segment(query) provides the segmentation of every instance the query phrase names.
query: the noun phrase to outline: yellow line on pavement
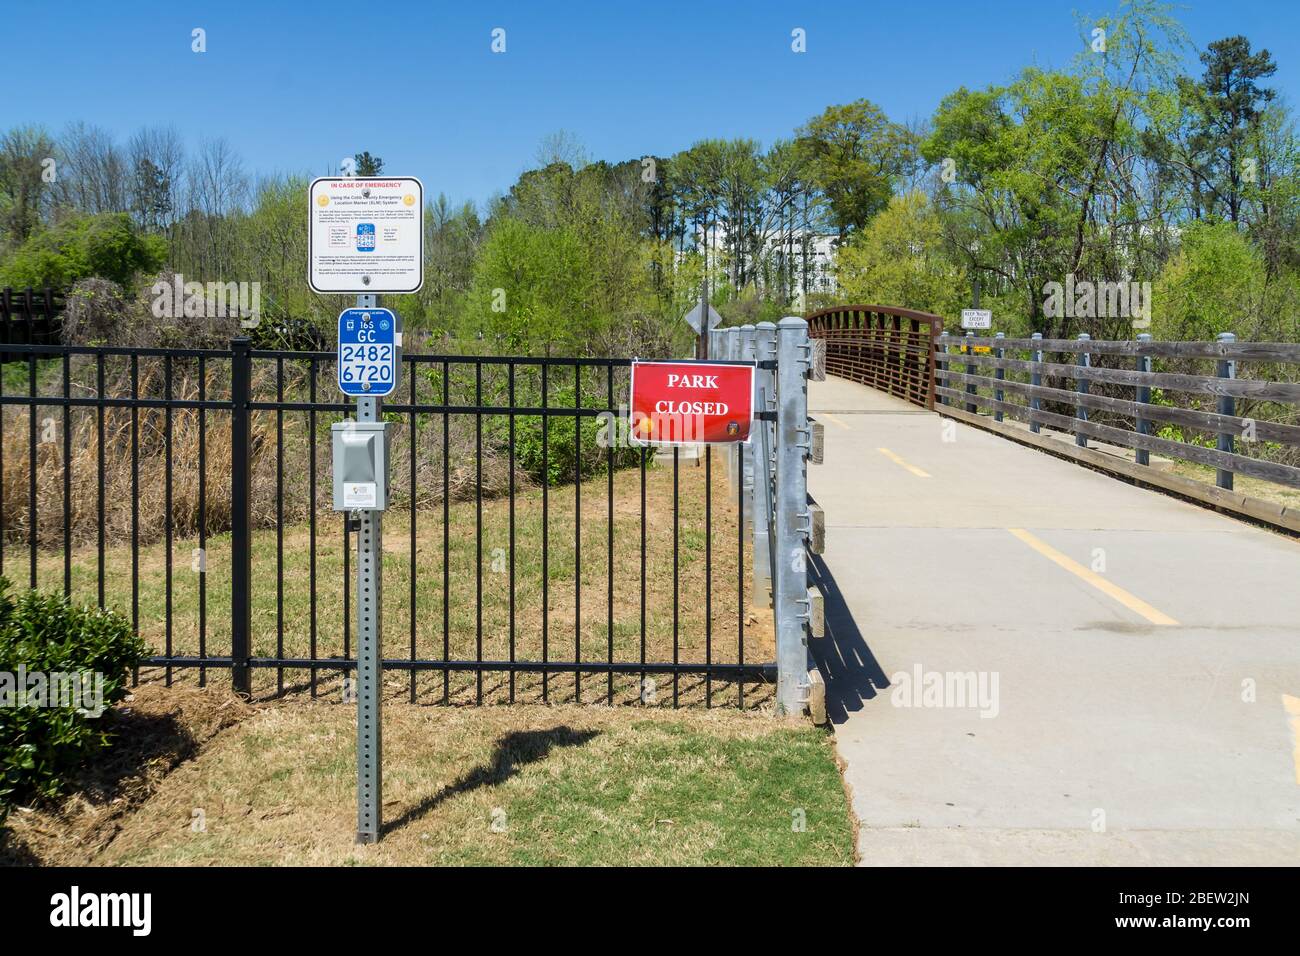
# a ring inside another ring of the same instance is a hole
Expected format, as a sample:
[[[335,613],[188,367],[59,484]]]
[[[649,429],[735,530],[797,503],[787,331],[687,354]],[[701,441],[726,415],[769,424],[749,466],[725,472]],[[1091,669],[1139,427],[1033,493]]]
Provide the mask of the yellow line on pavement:
[[[1010,528],[1009,532],[1031,548],[1153,624],[1163,626],[1178,626],[1179,622],[1063,554],[1024,529]]]
[[[927,478],[931,477],[927,472],[907,462],[895,453],[888,449],[883,447],[876,449],[896,464],[910,472],[918,478]]]
[[[1283,693],[1282,698],[1284,708],[1289,715],[1294,741],[1293,761],[1295,768],[1297,786],[1300,785],[1300,699]]]
[[[930,472],[925,471],[899,457],[888,449],[875,449],[882,455],[901,468],[905,468],[918,477],[930,477]]]
[[[832,414],[824,412],[817,412],[814,417],[829,421],[841,428],[851,430],[851,426]]]

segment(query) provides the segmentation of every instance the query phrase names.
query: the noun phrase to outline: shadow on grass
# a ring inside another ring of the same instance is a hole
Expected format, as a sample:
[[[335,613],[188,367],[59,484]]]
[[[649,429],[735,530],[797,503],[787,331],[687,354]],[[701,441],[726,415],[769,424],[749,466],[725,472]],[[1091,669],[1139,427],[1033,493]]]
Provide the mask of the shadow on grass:
[[[41,865],[40,860],[4,823],[0,822],[0,866],[11,867],[32,867]]]
[[[600,733],[596,730],[577,731],[565,725],[545,730],[517,731],[503,735],[496,743],[490,763],[475,768],[384,826],[384,834],[390,833],[418,820],[447,800],[482,787],[500,784],[515,774],[517,767],[545,759],[554,747],[574,747],[584,745]]]
[[[811,555],[809,564],[810,582],[818,586],[824,597],[826,639],[809,641],[812,658],[825,679],[827,716],[833,724],[843,723],[850,713],[860,710],[864,701],[874,698],[878,691],[889,687],[889,681],[865,640],[830,570],[820,555]]]
[[[108,750],[74,775],[70,781],[69,791],[82,793],[95,803],[104,803],[123,798],[129,799],[141,795],[147,771],[169,770],[194,756],[198,749],[198,744],[190,730],[177,713],[145,713],[115,708],[109,712],[114,739]]]
[[[146,799],[152,788],[152,778],[168,771],[197,753],[198,744],[185,724],[173,713],[144,713],[115,707],[106,713],[114,738],[108,749],[95,754],[66,778],[62,791],[69,796],[81,796],[95,808],[119,803],[121,813]],[[96,843],[101,835],[95,831],[105,820],[93,810],[85,815],[47,817],[65,813],[68,805],[64,799],[34,799],[33,806],[48,819],[56,819],[64,836],[88,845]],[[41,841],[32,847],[25,844],[21,835],[0,824],[0,866],[34,866],[61,861],[43,859]],[[8,819],[12,823],[19,810],[14,809]]]

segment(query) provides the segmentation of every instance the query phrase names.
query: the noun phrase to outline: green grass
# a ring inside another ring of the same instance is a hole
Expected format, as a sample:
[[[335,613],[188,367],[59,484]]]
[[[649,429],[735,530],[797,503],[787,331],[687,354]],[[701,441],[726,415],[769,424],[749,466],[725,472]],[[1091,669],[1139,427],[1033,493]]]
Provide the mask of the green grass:
[[[385,518],[384,632],[386,657],[411,657],[411,579],[415,577],[415,657],[440,660],[445,642],[452,659],[477,658],[480,606],[476,568],[482,562],[482,658],[507,661],[510,655],[509,500],[485,500],[480,519],[474,502],[454,502],[448,510],[447,627],[443,622],[443,519],[440,505],[416,512],[415,560],[411,558],[410,509],[398,508]],[[549,540],[545,578],[542,566],[542,489],[520,491],[515,500],[515,657],[522,661],[543,659],[543,606],[548,607],[545,656],[552,661],[605,660],[610,656],[609,501],[606,477],[598,476],[581,487],[581,588],[575,588],[575,486],[558,486],[547,491]],[[283,527],[283,610],[277,604],[277,531],[256,531],[253,538],[253,655],[309,658],[352,655],[350,608],[355,538],[350,545],[346,578],[341,515],[319,514],[314,549],[308,524]],[[716,462],[712,470],[712,536],[704,534],[705,468],[682,465],[677,478],[678,658],[682,661],[739,661],[735,516],[723,466]],[[206,540],[206,572],[192,570],[197,537],[176,538],[171,549],[171,629],[168,633],[167,550],[164,541],[140,547],[138,629],[154,649],[189,656],[230,654],[230,536],[224,533]],[[658,467],[647,470],[645,659],[652,662],[674,659],[673,468]],[[615,474],[614,527],[613,658],[638,662],[642,650],[640,473],[632,468]],[[105,601],[131,616],[133,567],[130,545],[110,544],[104,558]],[[73,550],[73,596],[86,601],[97,601],[99,558],[94,546]],[[52,590],[63,587],[63,553],[42,549],[38,554],[38,585]],[[20,586],[28,582],[28,550],[12,540],[5,550],[4,569]],[[747,627],[745,661],[772,660],[770,629]],[[550,701],[571,699],[578,681],[571,672],[550,674],[546,685]],[[474,673],[458,673],[448,680],[448,698],[462,700],[477,693]],[[416,679],[421,699],[442,700],[443,675],[426,672]],[[516,678],[516,699],[541,700],[541,675],[521,674]],[[483,679],[486,699],[508,699],[508,678],[489,674]],[[605,675],[582,676],[582,699],[590,700],[607,693]],[[254,691],[266,695],[277,689],[276,671],[257,669]],[[623,700],[638,695],[636,674],[615,678],[615,695]],[[702,695],[702,680],[682,677],[677,688],[693,701]],[[715,704],[737,699],[734,686],[714,681]],[[308,679],[309,672],[285,672],[286,687]],[[200,635],[200,582],[205,590],[204,630]],[[176,679],[193,680],[198,672],[174,670]],[[581,624],[575,625],[575,602],[581,596]],[[314,609],[311,582],[313,549],[316,581]],[[226,681],[225,671],[211,670],[210,679]],[[765,699],[746,693],[746,704]]]
[[[1234,490],[1242,494],[1258,499],[1275,503],[1291,509],[1300,507],[1300,490],[1272,482],[1244,475],[1234,475]],[[1171,469],[1174,474],[1213,486],[1216,479],[1216,469],[1198,463],[1179,460],[1174,460]]]
[[[633,719],[626,710],[600,707],[422,708],[394,702],[385,708],[385,837],[376,847],[355,847],[354,711],[349,707],[304,703],[269,706],[210,744],[194,761],[168,777],[155,795],[127,820],[106,851],[89,863],[136,865],[380,864],[495,865],[847,865],[853,861],[853,835],[847,803],[827,733],[736,710],[649,713]],[[208,829],[197,834],[188,826],[195,808],[203,808]]]

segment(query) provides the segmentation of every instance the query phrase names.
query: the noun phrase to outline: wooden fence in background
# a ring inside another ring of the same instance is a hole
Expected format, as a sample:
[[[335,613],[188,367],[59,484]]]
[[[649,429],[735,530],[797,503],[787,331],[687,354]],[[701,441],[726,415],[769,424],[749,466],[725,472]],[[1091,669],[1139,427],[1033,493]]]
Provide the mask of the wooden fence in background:
[[[936,390],[943,414],[981,424],[1036,445],[1053,444],[1059,453],[1062,441],[1035,441],[1045,426],[1075,436],[1071,457],[1300,531],[1300,510],[1247,498],[1234,492],[1235,474],[1300,489],[1300,468],[1284,460],[1300,460],[1291,450],[1300,448],[1300,344],[1238,342],[1228,333],[1211,342],[1157,342],[1144,335],[1136,341],[1093,340],[1085,335],[1073,340],[967,336],[940,335],[936,343]],[[1150,468],[1151,453],[1215,468],[1215,487]],[[1089,439],[1133,450],[1131,462],[1089,449]],[[1028,432],[1002,425],[1006,418],[1029,424]],[[1155,362],[1170,370],[1153,371]]]
[[[0,290],[0,346],[13,344],[36,345],[57,345],[61,343],[62,315],[65,305],[65,295],[48,287],[41,290],[17,289],[6,287]],[[16,357],[10,354],[3,354],[2,361],[13,361]]]

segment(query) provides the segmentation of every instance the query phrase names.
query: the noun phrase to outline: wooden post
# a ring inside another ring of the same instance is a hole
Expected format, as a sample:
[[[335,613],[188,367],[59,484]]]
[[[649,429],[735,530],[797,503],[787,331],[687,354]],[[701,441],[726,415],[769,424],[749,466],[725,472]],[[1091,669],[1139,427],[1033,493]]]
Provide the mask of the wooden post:
[[[1150,386],[1139,385],[1136,390],[1135,401],[1141,404],[1149,404],[1151,395]],[[1152,422],[1139,416],[1135,420],[1135,429],[1138,434],[1147,435],[1151,434]],[[1136,360],[1136,367],[1139,372],[1149,373],[1152,368],[1151,357],[1139,354]],[[1140,465],[1149,465],[1149,450],[1139,448],[1135,450],[1135,462]],[[1147,333],[1142,333],[1136,337],[1139,343],[1152,341],[1152,336]]]
[[[1005,370],[999,367],[995,369],[995,379],[1001,381],[1005,379]],[[995,407],[994,418],[998,423],[1003,421],[1003,413],[1000,407]],[[1002,402],[1004,398],[1004,391],[1000,388],[995,388],[995,401]],[[1004,355],[1004,349],[998,346],[995,350],[995,358],[1002,359]],[[1005,338],[1004,332],[996,332],[995,338],[1000,339]]]
[[[1234,474],[1230,468],[1219,468],[1216,473],[1216,486],[1226,490],[1233,490]],[[1235,445],[1235,433],[1219,431],[1217,438],[1217,447],[1220,452],[1233,453]],[[1217,362],[1217,376],[1222,379],[1235,379],[1236,365],[1235,360],[1225,359]],[[1235,416],[1235,398],[1229,395],[1219,395],[1217,403],[1217,410],[1220,415]],[[1237,339],[1233,333],[1225,332],[1217,335],[1217,341],[1226,344],[1234,343]]]
[[[1042,386],[1042,377],[1039,367],[1043,359],[1043,353],[1041,348],[1035,348],[1031,353],[1031,361],[1033,365],[1030,376],[1030,384],[1034,386]],[[1031,411],[1038,411],[1042,405],[1040,399],[1036,396],[1031,396],[1029,404]],[[1030,428],[1031,433],[1038,434],[1042,426],[1031,415]],[[1043,338],[1042,333],[1036,332],[1030,337],[1040,342]]]
[[[1079,375],[1076,379],[1076,391],[1086,395],[1089,391],[1089,380]],[[1078,354],[1077,365],[1082,368],[1090,368],[1090,353],[1080,350]],[[1076,404],[1076,419],[1084,422],[1088,422],[1088,412],[1087,407],[1081,404]],[[1078,447],[1084,448],[1088,447],[1088,440],[1086,435],[1081,432],[1076,432],[1075,442]],[[1089,341],[1091,337],[1088,333],[1078,333],[1078,340],[1082,343]]]
[[[978,414],[978,404],[968,401],[965,406],[966,411],[973,414]],[[976,365],[967,363],[966,368],[966,374],[973,378],[976,373]],[[968,394],[974,395],[978,392],[975,383],[968,383],[965,390]],[[973,346],[968,340],[965,345],[967,355],[973,354]],[[967,340],[971,339],[974,335],[973,331],[967,330],[966,335]]]

